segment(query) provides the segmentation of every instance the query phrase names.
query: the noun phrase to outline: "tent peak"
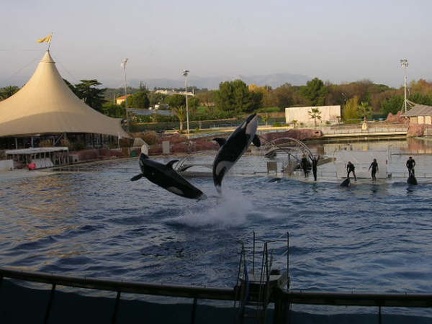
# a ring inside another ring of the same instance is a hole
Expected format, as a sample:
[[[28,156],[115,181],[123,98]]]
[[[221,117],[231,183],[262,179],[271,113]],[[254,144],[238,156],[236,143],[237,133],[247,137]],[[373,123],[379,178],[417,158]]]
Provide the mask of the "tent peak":
[[[50,52],[51,51],[47,50],[41,61],[43,63],[55,63],[55,62],[52,57],[51,58]]]

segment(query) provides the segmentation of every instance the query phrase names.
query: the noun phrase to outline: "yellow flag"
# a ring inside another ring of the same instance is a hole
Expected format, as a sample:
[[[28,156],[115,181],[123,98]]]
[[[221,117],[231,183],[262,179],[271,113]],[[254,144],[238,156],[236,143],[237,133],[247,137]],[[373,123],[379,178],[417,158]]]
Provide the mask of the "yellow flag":
[[[49,35],[43,38],[38,39],[37,42],[39,43],[43,43],[45,42],[50,43],[52,38],[52,34]]]

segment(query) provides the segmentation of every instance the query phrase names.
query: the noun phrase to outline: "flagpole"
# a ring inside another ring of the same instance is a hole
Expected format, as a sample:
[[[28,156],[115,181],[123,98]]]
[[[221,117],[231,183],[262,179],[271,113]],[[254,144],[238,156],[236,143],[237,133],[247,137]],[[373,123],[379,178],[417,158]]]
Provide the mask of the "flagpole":
[[[53,31],[50,36],[50,38],[48,43],[48,47],[47,51],[51,50],[50,49],[52,39],[53,35]]]

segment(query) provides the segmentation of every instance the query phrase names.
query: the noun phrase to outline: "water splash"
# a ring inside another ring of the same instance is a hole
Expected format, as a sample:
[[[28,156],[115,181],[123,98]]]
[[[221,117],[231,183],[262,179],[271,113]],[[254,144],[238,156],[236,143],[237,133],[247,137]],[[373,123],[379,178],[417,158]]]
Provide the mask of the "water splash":
[[[185,225],[191,227],[197,227],[201,228],[210,226],[215,229],[228,228],[241,226],[246,223],[247,215],[253,210],[252,202],[244,195],[241,192],[225,188],[221,196],[209,197],[202,205],[198,205],[193,209],[186,209],[184,213],[177,218],[168,221],[172,223]]]

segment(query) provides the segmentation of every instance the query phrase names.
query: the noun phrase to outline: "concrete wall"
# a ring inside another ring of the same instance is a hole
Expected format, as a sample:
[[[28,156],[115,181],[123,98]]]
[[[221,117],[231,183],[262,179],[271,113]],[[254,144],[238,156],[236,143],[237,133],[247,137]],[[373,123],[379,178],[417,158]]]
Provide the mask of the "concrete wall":
[[[317,120],[317,126],[328,123],[333,124],[337,124],[339,119],[341,118],[341,109],[340,105],[335,105],[333,106],[319,106],[299,107],[295,107],[285,108],[285,113],[286,123],[289,124],[296,120],[298,124],[302,123],[306,125],[314,125],[314,119],[311,118],[309,112],[314,108],[318,108],[321,113],[321,120]]]

